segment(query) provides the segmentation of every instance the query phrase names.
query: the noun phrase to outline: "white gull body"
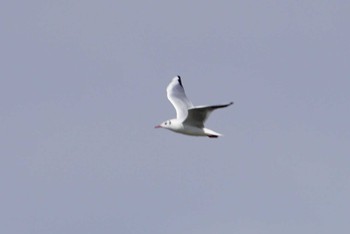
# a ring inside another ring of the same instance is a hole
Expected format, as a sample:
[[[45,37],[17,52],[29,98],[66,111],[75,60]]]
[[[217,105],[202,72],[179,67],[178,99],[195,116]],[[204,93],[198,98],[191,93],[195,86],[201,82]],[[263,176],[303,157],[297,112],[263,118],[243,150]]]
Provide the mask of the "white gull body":
[[[176,119],[172,119],[165,121],[159,125],[155,126],[155,128],[163,128],[168,129],[175,132],[195,136],[207,136],[213,138],[215,138],[222,135],[210,129],[205,128],[204,124],[207,119],[212,111],[219,108],[223,108],[233,104],[233,102],[226,104],[222,105],[200,106],[193,106],[193,105],[186,95],[182,84],[180,76],[175,76],[167,87],[167,96],[169,100],[173,105],[176,111],[177,116]]]

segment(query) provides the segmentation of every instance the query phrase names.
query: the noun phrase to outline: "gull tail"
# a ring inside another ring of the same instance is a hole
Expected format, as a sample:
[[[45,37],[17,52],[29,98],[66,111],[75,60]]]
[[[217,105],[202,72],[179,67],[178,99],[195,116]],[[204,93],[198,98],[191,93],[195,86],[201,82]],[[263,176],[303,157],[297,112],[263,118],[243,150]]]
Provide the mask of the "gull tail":
[[[205,128],[203,129],[205,134],[210,138],[218,138],[219,136],[223,136],[223,135],[212,130]]]

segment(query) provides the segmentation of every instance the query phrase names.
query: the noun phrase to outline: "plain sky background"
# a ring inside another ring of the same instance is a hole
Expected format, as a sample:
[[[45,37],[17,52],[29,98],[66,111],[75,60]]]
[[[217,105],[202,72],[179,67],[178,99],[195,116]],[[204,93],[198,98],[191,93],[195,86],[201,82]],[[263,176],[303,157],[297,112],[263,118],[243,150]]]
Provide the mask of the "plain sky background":
[[[79,233],[162,234],[241,234],[350,233],[350,199],[350,73],[349,69],[350,49],[350,3],[346,1],[246,1],[111,1],[71,0],[49,1],[6,1],[1,3],[0,14],[0,233],[75,234]],[[153,128],[157,124],[176,115],[166,97],[165,88],[175,75],[181,75],[187,95],[195,105],[235,102],[234,106],[214,112],[206,126],[225,135],[221,138],[191,137]]]

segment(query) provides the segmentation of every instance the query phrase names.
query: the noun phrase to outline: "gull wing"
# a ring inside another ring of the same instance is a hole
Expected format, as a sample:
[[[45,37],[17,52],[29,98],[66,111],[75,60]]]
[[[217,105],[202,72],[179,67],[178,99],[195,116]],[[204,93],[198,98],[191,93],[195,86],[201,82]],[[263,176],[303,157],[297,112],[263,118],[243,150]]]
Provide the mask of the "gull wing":
[[[193,105],[186,95],[183,87],[182,84],[180,76],[175,76],[167,87],[167,96],[170,102],[171,102],[175,109],[177,114],[177,119],[182,120],[186,118],[188,113],[188,109],[193,107]]]
[[[188,109],[188,113],[187,117],[183,123],[188,125],[195,126],[201,128],[205,127],[204,126],[204,123],[207,119],[211,113],[211,112],[215,110],[215,109],[224,108],[233,104],[233,102],[230,102],[230,103],[222,105],[202,106],[195,107]]]

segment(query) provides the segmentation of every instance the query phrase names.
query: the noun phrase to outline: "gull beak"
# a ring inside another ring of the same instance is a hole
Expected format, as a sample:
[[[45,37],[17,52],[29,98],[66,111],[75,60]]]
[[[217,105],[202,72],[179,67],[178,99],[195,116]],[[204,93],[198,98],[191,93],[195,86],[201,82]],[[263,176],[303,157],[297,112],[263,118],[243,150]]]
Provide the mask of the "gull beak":
[[[161,126],[159,125],[157,125],[153,128],[161,128]]]

